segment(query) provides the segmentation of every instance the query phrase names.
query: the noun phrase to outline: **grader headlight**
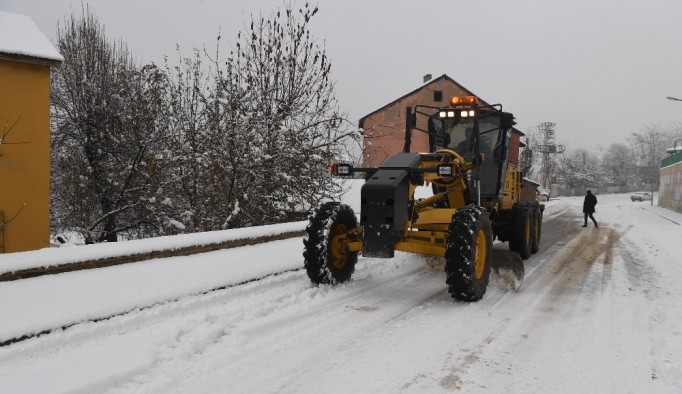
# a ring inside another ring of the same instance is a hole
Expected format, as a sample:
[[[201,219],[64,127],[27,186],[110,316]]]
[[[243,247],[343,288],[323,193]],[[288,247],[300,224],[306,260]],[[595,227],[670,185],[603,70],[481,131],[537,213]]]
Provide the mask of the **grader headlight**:
[[[437,116],[441,119],[449,119],[472,118],[475,116],[476,112],[474,109],[440,109]]]
[[[346,176],[350,175],[352,171],[352,167],[348,164],[334,163],[331,168],[331,174],[337,176]]]
[[[453,176],[455,174],[456,170],[456,169],[455,165],[440,165],[442,166],[438,166],[438,176],[445,177]]]

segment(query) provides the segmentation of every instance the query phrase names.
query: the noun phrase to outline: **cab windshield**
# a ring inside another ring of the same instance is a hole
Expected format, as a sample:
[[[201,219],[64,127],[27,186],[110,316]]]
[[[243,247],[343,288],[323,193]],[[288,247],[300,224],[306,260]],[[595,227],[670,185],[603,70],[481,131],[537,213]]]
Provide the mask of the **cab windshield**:
[[[455,150],[467,159],[472,158],[475,150],[473,143],[473,138],[474,124],[473,119],[442,119],[434,117],[431,120],[430,130],[431,136],[431,147],[433,151],[445,148]],[[483,117],[479,119],[480,147],[480,152],[487,155],[492,153],[494,148],[498,145],[500,136],[499,130],[500,122],[498,117]]]
[[[480,189],[482,198],[493,200],[498,199],[502,190],[502,178],[506,171],[506,155],[501,154],[508,149],[510,131],[501,129],[499,116],[482,114],[478,121],[479,127],[479,152],[484,155],[484,160],[477,172],[481,180]],[[429,135],[430,147],[432,152],[445,148],[455,150],[467,161],[473,160],[475,156],[475,148],[473,140],[474,123],[472,119],[444,119],[434,116],[429,119]]]

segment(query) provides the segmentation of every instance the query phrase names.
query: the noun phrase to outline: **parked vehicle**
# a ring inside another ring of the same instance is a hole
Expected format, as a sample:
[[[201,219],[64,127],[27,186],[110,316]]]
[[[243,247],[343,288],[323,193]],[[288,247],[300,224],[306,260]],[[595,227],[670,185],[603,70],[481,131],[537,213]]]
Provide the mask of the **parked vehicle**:
[[[631,195],[631,199],[633,202],[636,201],[648,201],[652,199],[652,197],[651,193],[647,192],[636,192]]]
[[[550,191],[541,187],[539,187],[537,191],[537,200],[543,202],[549,201],[550,199]]]

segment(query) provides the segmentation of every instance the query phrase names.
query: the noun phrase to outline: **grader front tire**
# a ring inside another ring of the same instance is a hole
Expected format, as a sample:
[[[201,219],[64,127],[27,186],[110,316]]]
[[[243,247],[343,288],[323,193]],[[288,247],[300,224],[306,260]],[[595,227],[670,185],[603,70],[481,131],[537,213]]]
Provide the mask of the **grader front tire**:
[[[446,262],[445,269],[447,277],[448,290],[453,298],[468,302],[472,302],[480,300],[486,292],[491,268],[492,231],[488,215],[483,208],[468,206],[458,210],[454,215],[448,229],[447,243],[445,256]]]
[[[359,253],[348,251],[345,245],[346,236],[357,227],[357,220],[353,210],[347,205],[334,202],[329,202],[320,206],[311,218],[306,230],[304,241],[304,266],[311,281],[316,284],[335,284],[349,280],[354,270]]]

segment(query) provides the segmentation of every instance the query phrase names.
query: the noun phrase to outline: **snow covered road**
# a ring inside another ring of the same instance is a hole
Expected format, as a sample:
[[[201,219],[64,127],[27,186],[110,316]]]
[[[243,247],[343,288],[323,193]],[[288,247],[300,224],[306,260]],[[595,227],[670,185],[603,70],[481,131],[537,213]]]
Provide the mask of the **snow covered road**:
[[[302,267],[300,238],[235,249],[0,284],[0,340],[62,327],[69,327],[0,348],[0,392],[23,393],[147,393],[151,392],[210,393],[375,393],[508,392],[519,393],[572,392],[648,392],[677,393],[682,391],[682,291],[677,282],[682,275],[682,214],[630,201],[627,195],[600,195],[596,216],[601,228],[582,228],[581,198],[564,198],[551,202],[545,213],[541,251],[525,262],[526,278],[518,292],[511,292],[495,275],[483,300],[471,304],[453,301],[447,293],[444,274],[423,257],[402,253],[389,260],[360,258],[352,281],[337,287],[311,285]]]

